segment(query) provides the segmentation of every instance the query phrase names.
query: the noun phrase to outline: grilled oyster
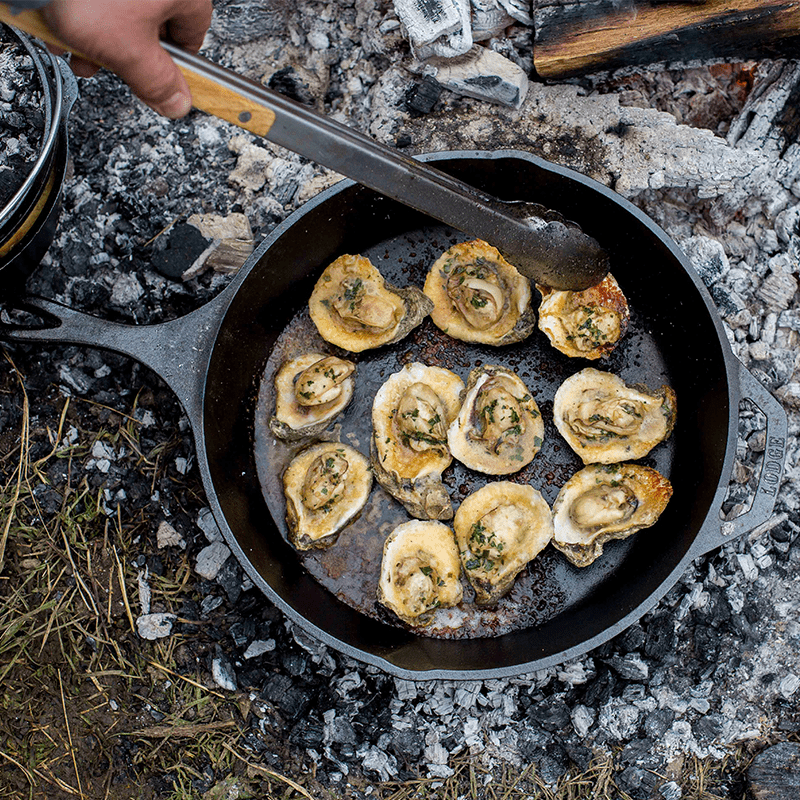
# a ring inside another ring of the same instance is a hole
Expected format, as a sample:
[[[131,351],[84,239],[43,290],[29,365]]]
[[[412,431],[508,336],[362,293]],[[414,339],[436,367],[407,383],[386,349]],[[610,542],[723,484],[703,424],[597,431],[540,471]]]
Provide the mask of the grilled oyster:
[[[315,285],[309,303],[310,315],[320,334],[327,341],[353,353],[395,342],[403,338],[429,314],[433,306],[430,300],[416,287],[396,288],[387,283],[368,259],[358,255],[342,255],[326,268]]]
[[[431,267],[424,286],[424,293],[433,301],[434,307],[431,316],[434,324],[450,336],[464,341],[495,345],[502,345],[520,341],[529,336],[535,326],[535,316],[530,306],[531,295],[529,281],[501,256],[497,249],[480,240],[453,245]]]
[[[503,481],[490,483],[468,496],[459,507],[454,518],[454,529],[464,571],[476,593],[476,601],[480,604],[494,603],[510,589],[517,575],[553,538],[553,524],[550,508],[538,490],[530,486]]]
[[[283,480],[287,508],[286,515],[290,540],[300,550],[332,546],[343,528],[358,515],[366,503],[372,486],[372,476],[368,459],[350,446],[334,442],[315,444],[300,452],[287,467]]]
[[[539,327],[548,337],[552,345],[567,356],[595,360],[610,353],[626,331],[630,315],[628,303],[615,278],[609,273],[600,284],[582,291],[559,291],[537,285],[543,299],[539,309]]]
[[[288,440],[295,440],[317,435],[348,405],[353,396],[355,364],[349,361],[318,353],[307,353],[284,363],[275,376],[276,410],[270,421],[270,428],[277,437]]]
[[[450,519],[453,514],[451,501],[441,479],[442,472],[453,461],[447,446],[447,428],[458,412],[460,394],[464,388],[463,380],[448,370],[413,362],[391,376],[378,391],[374,400],[372,415],[373,432],[371,452],[373,468],[377,480],[387,491],[400,501],[411,515],[423,519]]]
[[[513,371],[501,366],[486,365],[473,369],[470,373],[461,408],[455,421],[450,425],[447,438],[452,455],[469,468],[486,474],[501,475],[517,472],[530,462],[541,447],[544,434],[544,425],[537,405],[524,383]]]
[[[389,608],[402,620],[410,625],[419,626],[428,624],[432,621],[434,609],[456,605],[461,601],[463,592],[460,580],[460,564],[458,552],[452,531],[442,522],[412,520],[396,527],[385,542],[377,594],[379,602]]]
[[[555,394],[554,403],[554,420],[557,428],[569,445],[585,463],[610,463],[641,458],[672,433],[676,417],[676,397],[673,390],[664,384],[656,393],[641,385],[629,386],[618,376],[587,367],[564,381]]]
[[[575,565],[581,567],[589,565],[602,554],[604,544],[609,540],[626,538],[639,530],[653,525],[665,508],[672,494],[672,487],[669,481],[655,470],[641,465],[624,463],[609,465],[592,465],[584,468],[570,478],[561,489],[553,507],[554,533],[553,544]]]

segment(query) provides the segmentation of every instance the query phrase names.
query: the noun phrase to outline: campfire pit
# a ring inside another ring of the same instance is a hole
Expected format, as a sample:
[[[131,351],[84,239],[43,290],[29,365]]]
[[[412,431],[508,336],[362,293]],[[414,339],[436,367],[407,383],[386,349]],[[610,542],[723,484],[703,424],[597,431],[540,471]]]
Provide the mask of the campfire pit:
[[[405,763],[446,779],[449,758],[468,749],[488,762],[533,760],[547,780],[556,780],[572,759],[588,766],[589,748],[621,745],[619,784],[634,797],[655,793],[655,774],[679,753],[724,755],[727,746],[798,724],[791,706],[799,686],[800,662],[794,620],[800,601],[792,576],[800,557],[794,541],[800,526],[796,436],[800,389],[795,363],[800,326],[797,299],[797,145],[783,137],[781,119],[799,73],[792,61],[748,65],[754,87],[741,114],[733,104],[714,132],[682,125],[655,107],[700,107],[718,81],[705,67],[661,69],[553,85],[532,84],[520,109],[491,106],[443,92],[430,115],[412,116],[401,103],[418,78],[405,69],[407,55],[390,10],[360,4],[344,7],[335,20],[301,3],[299,23],[288,23],[291,47],[282,32],[249,42],[243,32],[235,46],[211,36],[209,54],[257,78],[282,74],[281,80],[329,100],[349,123],[405,150],[522,148],[588,174],[637,202],[683,247],[715,300],[734,351],[791,412],[786,477],[779,491],[775,516],[752,535],[694,562],[661,602],[623,635],[560,667],[501,681],[419,683],[380,676],[307,637],[253,591],[196,495],[173,502],[169,484],[194,475],[195,452],[184,430],[169,457],[170,480],[158,485],[159,496],[124,479],[133,457],[118,444],[88,449],[79,464],[113,519],[144,514],[149,523],[136,528],[128,568],[177,570],[182,551],[177,543],[158,550],[156,531],[166,521],[186,544],[194,590],[174,600],[154,592],[149,613],[167,615],[173,634],[193,650],[178,670],[230,692],[235,685],[253,694],[254,743],[265,730],[278,730],[300,756],[318,761],[319,774],[332,786],[345,787],[345,770],[365,767],[373,778],[405,776]],[[92,314],[129,322],[159,322],[200,306],[231,280],[208,269],[183,284],[154,270],[152,255],[189,213],[247,214],[258,242],[303,199],[336,179],[324,170],[200,116],[168,124],[136,104],[116,81],[104,75],[84,83],[72,131],[75,171],[65,188],[65,209],[53,247],[29,282],[29,289]],[[161,381],[127,361],[80,348],[5,346],[28,383],[44,449],[46,424],[58,426],[54,408],[44,403],[48,390],[125,410],[148,437],[157,425],[179,427],[180,411],[166,398]],[[747,406],[739,419],[739,459],[725,512],[749,503],[748,488],[769,445],[758,412]],[[22,400],[10,367],[4,364],[6,393],[0,396],[1,437],[12,453]],[[232,26],[240,6],[221,3],[216,32]],[[134,407],[130,387],[160,400]],[[16,576],[14,543],[9,542],[5,569]],[[329,38],[327,51],[313,48],[322,32]],[[194,243],[193,261],[213,242]],[[144,616],[144,607],[134,599],[133,617]],[[353,57],[353,41],[363,47],[361,59]]]

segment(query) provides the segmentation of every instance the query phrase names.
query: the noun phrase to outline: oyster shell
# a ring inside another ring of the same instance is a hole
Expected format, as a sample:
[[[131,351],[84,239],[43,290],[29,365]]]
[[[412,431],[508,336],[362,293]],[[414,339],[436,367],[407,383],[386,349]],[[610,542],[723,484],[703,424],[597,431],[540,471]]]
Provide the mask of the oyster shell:
[[[432,266],[425,281],[424,292],[433,302],[434,306],[431,316],[434,324],[450,336],[464,341],[495,345],[501,345],[521,341],[531,334],[535,325],[535,316],[530,306],[531,295],[529,281],[501,256],[498,250],[480,239],[455,245],[447,250]]]
[[[627,330],[630,315],[628,303],[615,278],[609,273],[599,284],[582,291],[559,291],[536,285],[543,297],[539,310],[539,327],[548,337],[552,345],[567,356],[595,360],[610,353]]]
[[[396,288],[387,283],[368,259],[358,255],[342,255],[326,268],[315,285],[309,303],[310,315],[321,336],[327,341],[348,351],[359,352],[395,342],[403,338],[429,314],[433,306],[430,300],[416,287]]]
[[[270,428],[277,437],[287,440],[295,440],[317,435],[348,405],[353,396],[355,364],[343,359],[318,353],[308,353],[290,360],[283,364],[275,375],[276,405],[275,415],[270,419]]]
[[[664,384],[656,393],[641,385],[629,386],[617,375],[587,367],[564,381],[554,395],[554,424],[575,453],[586,463],[610,463],[641,458],[672,433],[676,417],[676,397],[673,390]]]
[[[286,513],[290,541],[300,550],[331,546],[343,528],[353,520],[366,504],[372,485],[372,476],[368,459],[350,446],[334,442],[328,442],[313,445],[299,453],[290,463],[284,474],[283,481],[287,508]]]
[[[457,605],[462,600],[463,590],[459,579],[461,566],[453,532],[441,522],[413,520],[396,527],[385,541],[377,594],[378,600],[406,623],[417,626],[430,624],[436,608]]]
[[[501,366],[486,365],[473,369],[470,373],[460,411],[448,431],[447,439],[452,455],[469,468],[486,474],[501,475],[517,472],[530,462],[541,447],[544,434],[544,425],[537,405],[524,383],[513,371]]]
[[[589,565],[602,554],[604,544],[609,540],[626,538],[639,530],[653,525],[665,508],[672,495],[672,487],[669,481],[654,469],[636,464],[590,465],[569,478],[560,491],[553,506],[554,533],[553,544],[575,565],[581,567]]]
[[[480,604],[494,603],[510,589],[518,573],[549,543],[553,536],[553,524],[550,507],[538,490],[530,486],[503,481],[490,483],[470,495],[461,503],[454,517],[454,529],[464,572],[476,592],[476,601]]]
[[[413,362],[391,376],[378,390],[373,403],[372,417],[373,431],[371,454],[374,473],[379,483],[402,504],[411,515],[423,519],[450,519],[453,514],[451,501],[441,479],[442,472],[451,464],[452,458],[447,446],[447,428],[458,412],[460,395],[464,386],[463,381],[449,370]]]

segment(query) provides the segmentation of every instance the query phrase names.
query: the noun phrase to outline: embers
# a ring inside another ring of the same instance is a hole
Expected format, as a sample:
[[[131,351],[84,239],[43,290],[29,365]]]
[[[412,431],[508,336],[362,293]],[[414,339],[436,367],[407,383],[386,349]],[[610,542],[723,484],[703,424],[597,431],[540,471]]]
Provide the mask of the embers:
[[[44,125],[41,109],[42,100],[41,91],[35,78],[33,60],[5,28],[0,28],[0,210],[6,205],[22,183],[28,171],[25,167],[36,159],[41,144]]]

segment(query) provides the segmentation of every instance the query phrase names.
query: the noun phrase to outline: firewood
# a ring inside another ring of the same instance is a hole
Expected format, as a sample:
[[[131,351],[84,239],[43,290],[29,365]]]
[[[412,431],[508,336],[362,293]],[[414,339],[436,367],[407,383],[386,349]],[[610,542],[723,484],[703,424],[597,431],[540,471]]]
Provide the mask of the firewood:
[[[672,61],[686,62],[695,59],[744,59],[796,57],[800,43],[800,2],[793,0],[663,0],[656,2],[650,0],[598,0],[594,2],[577,2],[565,0],[539,0],[534,13],[535,30],[534,63],[540,78],[555,80],[625,66]]]

